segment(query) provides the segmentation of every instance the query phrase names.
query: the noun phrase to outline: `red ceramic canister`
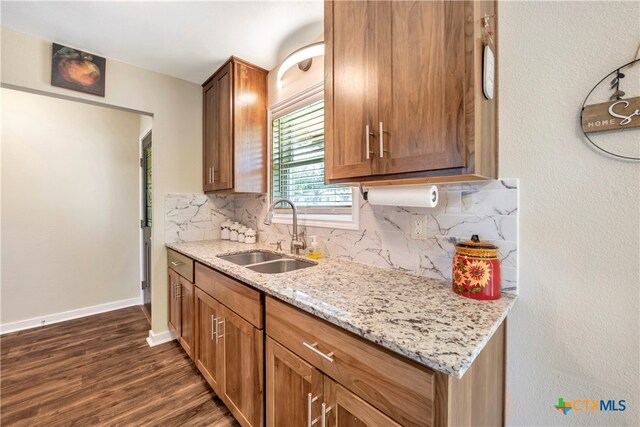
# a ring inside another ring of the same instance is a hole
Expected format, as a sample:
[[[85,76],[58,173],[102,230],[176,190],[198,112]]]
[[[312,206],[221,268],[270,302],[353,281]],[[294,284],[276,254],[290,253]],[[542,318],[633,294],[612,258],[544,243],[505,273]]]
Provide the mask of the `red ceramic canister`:
[[[500,262],[497,256],[497,247],[487,242],[480,241],[478,235],[473,235],[471,240],[463,241],[456,245],[456,253],[453,259],[453,291],[458,294],[470,298],[484,300],[494,300],[500,298],[501,292]]]

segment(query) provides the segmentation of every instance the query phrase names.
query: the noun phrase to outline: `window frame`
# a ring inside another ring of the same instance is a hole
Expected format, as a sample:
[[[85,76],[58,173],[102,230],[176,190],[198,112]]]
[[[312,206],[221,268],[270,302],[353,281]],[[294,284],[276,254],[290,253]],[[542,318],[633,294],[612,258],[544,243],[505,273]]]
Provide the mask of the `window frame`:
[[[359,229],[359,217],[360,197],[358,187],[352,187],[352,206],[348,208],[298,208],[298,225],[355,230]],[[274,119],[324,99],[324,83],[320,82],[281,101],[269,107],[267,116],[268,124],[268,152],[267,171],[269,182],[267,197],[267,202],[271,204],[273,180],[271,167],[273,151],[273,136],[272,123]],[[273,218],[273,223],[282,224],[292,224],[292,209],[276,209]]]

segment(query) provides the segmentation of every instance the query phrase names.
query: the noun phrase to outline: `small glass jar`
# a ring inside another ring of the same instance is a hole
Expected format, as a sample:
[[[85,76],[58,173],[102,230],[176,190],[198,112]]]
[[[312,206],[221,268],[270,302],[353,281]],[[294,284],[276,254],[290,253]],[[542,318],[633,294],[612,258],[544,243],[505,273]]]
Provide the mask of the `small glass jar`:
[[[230,227],[230,234],[229,239],[232,241],[238,241],[238,231],[240,227],[240,225],[238,222],[234,222]]]
[[[225,219],[221,224],[220,226],[221,232],[221,239],[224,240],[229,240],[230,238],[230,227],[232,223],[229,219]]]
[[[238,231],[238,242],[243,243],[245,242],[245,238],[246,236],[245,234],[247,230],[247,227],[243,226],[241,226]]]
[[[249,244],[253,244],[256,243],[257,240],[256,231],[250,228],[246,230],[245,235],[245,243]]]

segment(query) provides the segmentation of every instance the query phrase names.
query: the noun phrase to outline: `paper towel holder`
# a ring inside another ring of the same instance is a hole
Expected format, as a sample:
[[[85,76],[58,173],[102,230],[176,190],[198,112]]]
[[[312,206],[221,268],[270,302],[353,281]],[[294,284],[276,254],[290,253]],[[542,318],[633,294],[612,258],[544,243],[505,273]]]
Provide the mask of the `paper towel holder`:
[[[360,193],[365,201],[368,201],[368,191],[364,189],[364,185],[361,181],[359,184]]]
[[[364,183],[361,182],[360,181],[359,186],[360,193],[365,201],[368,201],[368,190],[364,188]],[[433,200],[433,202],[436,202],[437,198],[438,197],[436,195],[436,199]]]

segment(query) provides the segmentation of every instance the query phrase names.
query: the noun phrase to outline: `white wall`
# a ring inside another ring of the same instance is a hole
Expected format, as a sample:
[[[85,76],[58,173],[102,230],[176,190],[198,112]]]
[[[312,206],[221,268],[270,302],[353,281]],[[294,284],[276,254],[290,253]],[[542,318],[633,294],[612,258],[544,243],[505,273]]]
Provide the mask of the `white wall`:
[[[107,59],[106,80],[106,97],[102,98],[50,86],[51,58],[51,41],[2,27],[0,52],[1,66],[1,83],[14,85],[102,102],[112,105],[153,113],[153,138],[154,150],[153,163],[154,177],[153,200],[158,202],[154,204],[153,213],[155,220],[153,229],[152,282],[152,325],[154,333],[160,333],[167,330],[166,250],[164,246],[164,209],[162,203],[165,193],[178,192],[201,192],[202,139],[201,86],[113,60]],[[79,45],[74,47],[83,48],[78,40]]]
[[[591,87],[612,70],[632,59],[638,46],[640,7],[639,2],[503,2],[499,6],[500,56],[500,175],[520,178],[520,296],[508,321],[507,383],[507,423],[513,425],[638,425],[640,345],[639,244],[640,164],[609,159],[589,147],[579,129],[580,106]],[[628,410],[620,413],[570,413],[566,416],[552,407],[560,396],[569,399],[626,399]]]
[[[0,89],[2,101],[2,234],[3,253],[1,323],[3,324],[139,297],[138,217],[139,193],[138,135],[140,124],[140,115],[6,89]]]

